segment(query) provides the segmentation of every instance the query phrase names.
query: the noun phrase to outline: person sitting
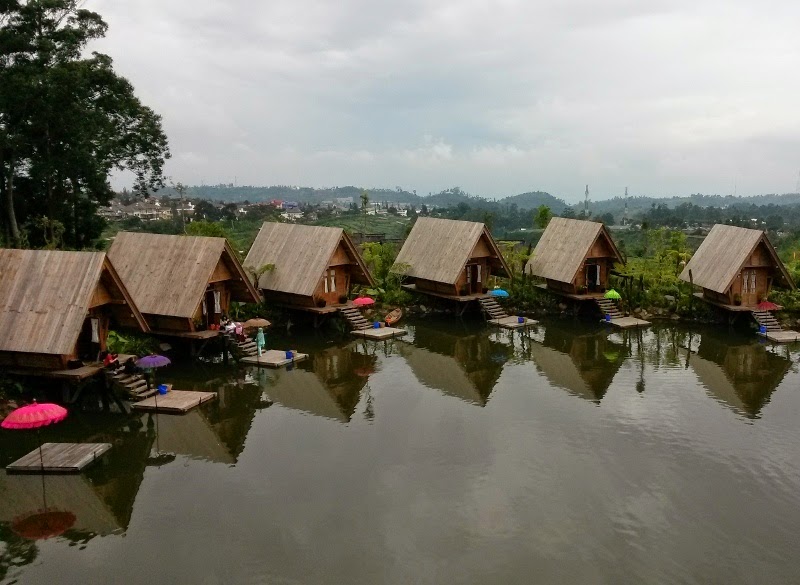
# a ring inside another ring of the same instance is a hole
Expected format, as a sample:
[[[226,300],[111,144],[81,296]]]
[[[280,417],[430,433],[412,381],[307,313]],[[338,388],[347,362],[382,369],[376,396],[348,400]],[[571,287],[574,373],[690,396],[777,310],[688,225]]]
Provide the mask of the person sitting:
[[[105,352],[106,355],[103,359],[103,363],[104,367],[111,369],[116,369],[119,365],[118,359],[118,355],[110,352]]]
[[[142,372],[141,368],[137,366],[133,357],[130,357],[125,363],[123,367],[124,373],[130,375],[138,374]]]

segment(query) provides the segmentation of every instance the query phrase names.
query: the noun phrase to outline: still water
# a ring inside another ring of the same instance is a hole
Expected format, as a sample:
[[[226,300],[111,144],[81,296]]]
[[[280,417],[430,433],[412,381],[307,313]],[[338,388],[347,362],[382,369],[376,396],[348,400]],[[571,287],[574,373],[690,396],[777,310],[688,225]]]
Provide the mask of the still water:
[[[309,351],[312,358],[290,370],[239,369],[217,365],[175,365],[159,373],[160,381],[173,381],[176,388],[219,391],[219,399],[183,416],[75,414],[43,435],[45,440],[108,441],[114,444],[106,459],[78,476],[46,477],[47,506],[74,514],[74,524],[60,536],[38,541],[22,539],[11,529],[14,520],[43,507],[41,479],[0,473],[0,583],[576,583],[787,583],[800,581],[800,558],[795,547],[800,529],[800,399],[797,348],[774,347],[726,330],[658,326],[645,331],[614,332],[585,323],[549,320],[527,335],[487,329],[482,323],[447,319],[408,322],[409,337],[389,342],[330,342],[311,336],[273,342]],[[5,465],[35,447],[35,436],[0,432],[0,464]]]

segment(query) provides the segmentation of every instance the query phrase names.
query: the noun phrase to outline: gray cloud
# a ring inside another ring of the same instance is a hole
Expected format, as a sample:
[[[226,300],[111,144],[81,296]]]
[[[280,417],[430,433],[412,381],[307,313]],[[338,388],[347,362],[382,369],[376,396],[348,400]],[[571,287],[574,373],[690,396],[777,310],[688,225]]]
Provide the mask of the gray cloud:
[[[635,194],[731,193],[785,192],[793,189],[800,166],[800,120],[795,103],[800,84],[796,69],[800,56],[795,24],[800,21],[800,5],[793,2],[611,0],[600,5],[584,0],[531,3],[507,0],[492,3],[450,0],[379,3],[362,0],[243,2],[139,0],[134,4],[89,0],[87,7],[99,11],[110,24],[109,36],[96,47],[115,58],[118,71],[131,79],[143,100],[162,114],[174,154],[167,173],[186,183],[238,181],[253,184],[404,186],[424,193],[455,185],[490,197],[539,188],[575,200],[588,182],[595,196],[619,195],[627,184]]]

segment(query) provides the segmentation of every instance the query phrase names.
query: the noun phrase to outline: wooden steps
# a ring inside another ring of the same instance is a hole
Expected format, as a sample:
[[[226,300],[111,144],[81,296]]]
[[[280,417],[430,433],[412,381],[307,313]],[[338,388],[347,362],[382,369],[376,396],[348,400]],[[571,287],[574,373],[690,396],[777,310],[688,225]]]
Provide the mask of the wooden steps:
[[[619,310],[616,304],[611,299],[601,298],[597,298],[595,301],[599,307],[603,315],[610,315],[611,319],[619,319],[623,317],[623,315]]]
[[[499,320],[508,318],[509,316],[498,303],[494,298],[489,297],[485,298],[480,298],[479,302],[483,311],[489,320]]]
[[[752,311],[752,315],[760,327],[762,326],[766,327],[766,332],[782,331],[782,328],[780,324],[775,318],[770,311],[760,311]]]
[[[339,311],[348,323],[352,330],[361,330],[370,328],[374,325],[363,316],[358,308],[349,306],[339,309]]]

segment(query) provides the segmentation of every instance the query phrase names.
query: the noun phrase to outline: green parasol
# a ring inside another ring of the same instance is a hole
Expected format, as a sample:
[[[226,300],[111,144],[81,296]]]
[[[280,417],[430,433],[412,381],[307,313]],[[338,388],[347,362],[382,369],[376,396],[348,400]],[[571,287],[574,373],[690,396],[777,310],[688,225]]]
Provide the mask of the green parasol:
[[[617,300],[621,299],[621,295],[613,289],[610,289],[605,293],[604,298],[610,299]]]

